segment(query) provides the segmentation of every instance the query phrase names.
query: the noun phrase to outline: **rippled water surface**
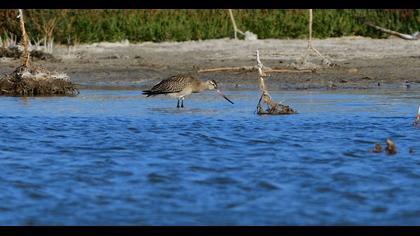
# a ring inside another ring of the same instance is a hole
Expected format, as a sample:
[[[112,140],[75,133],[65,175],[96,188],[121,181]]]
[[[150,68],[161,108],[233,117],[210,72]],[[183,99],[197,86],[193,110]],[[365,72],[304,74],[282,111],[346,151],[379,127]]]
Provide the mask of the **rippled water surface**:
[[[186,109],[175,109],[176,101],[166,97],[144,98],[139,91],[118,91],[82,90],[78,97],[28,98],[1,97],[0,136],[0,225],[7,225],[367,225],[420,225],[420,130],[412,126],[420,99],[420,91],[401,90],[351,91],[273,91],[272,95],[274,99],[290,105],[298,110],[299,114],[286,116],[259,116],[254,113],[259,94],[255,91],[225,91],[235,104],[231,104],[211,92],[193,95],[185,100]],[[393,156],[369,152],[377,141],[384,146],[388,136],[396,143],[398,153]]]

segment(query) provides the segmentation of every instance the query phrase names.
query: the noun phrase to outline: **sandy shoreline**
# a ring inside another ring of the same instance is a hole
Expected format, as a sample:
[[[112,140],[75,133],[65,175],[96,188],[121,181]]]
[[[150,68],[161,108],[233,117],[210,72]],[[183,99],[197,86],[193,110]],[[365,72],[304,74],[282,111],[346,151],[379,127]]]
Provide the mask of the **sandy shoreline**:
[[[148,87],[159,80],[174,74],[193,72],[199,69],[218,67],[255,66],[255,50],[260,49],[261,59],[265,66],[279,68],[286,68],[305,53],[307,40],[279,40],[273,39],[250,41],[225,39],[199,41],[129,44],[129,42],[113,43],[98,43],[87,45],[78,45],[69,55],[66,46],[57,46],[53,55],[61,60],[59,62],[41,61],[35,61],[36,64],[42,65],[51,70],[63,71],[69,75],[74,83],[80,84],[81,88],[124,89],[140,89]],[[400,86],[406,81],[412,82],[412,86],[420,85],[420,41],[408,41],[396,38],[384,39],[374,39],[359,37],[345,37],[319,40],[314,40],[313,45],[323,54],[329,57],[339,67],[318,69],[315,73],[273,73],[266,84],[273,89],[319,89],[333,87],[338,89],[361,88],[373,88],[378,87],[378,83],[385,86]],[[216,73],[199,73],[201,79],[215,78],[227,89],[236,89],[257,87],[257,72],[216,72]],[[0,63],[0,74],[11,72],[20,60],[1,58]],[[320,60],[316,57],[312,57],[312,63],[319,64]]]

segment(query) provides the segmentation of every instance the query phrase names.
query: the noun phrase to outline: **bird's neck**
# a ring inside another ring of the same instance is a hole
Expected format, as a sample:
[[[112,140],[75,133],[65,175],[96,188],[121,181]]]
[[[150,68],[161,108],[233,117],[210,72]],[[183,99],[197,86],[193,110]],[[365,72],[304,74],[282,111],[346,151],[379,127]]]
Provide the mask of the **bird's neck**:
[[[195,89],[193,89],[193,92],[200,92],[204,90],[208,89],[208,87],[206,83],[204,82],[200,82],[198,86],[195,86]]]

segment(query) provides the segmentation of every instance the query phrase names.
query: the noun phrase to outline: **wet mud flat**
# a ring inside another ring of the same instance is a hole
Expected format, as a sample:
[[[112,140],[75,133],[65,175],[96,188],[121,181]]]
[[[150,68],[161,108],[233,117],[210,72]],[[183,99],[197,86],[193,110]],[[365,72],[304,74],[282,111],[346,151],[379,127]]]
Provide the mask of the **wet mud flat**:
[[[34,62],[41,64],[51,70],[62,71],[70,76],[71,80],[81,88],[98,89],[142,89],[147,88],[163,78],[179,73],[189,73],[208,68],[227,67],[255,66],[255,50],[259,48],[264,65],[273,68],[279,68],[292,69],[290,65],[300,58],[305,52],[307,44],[306,40],[277,40],[273,39],[249,41],[225,39],[199,41],[152,43],[148,42],[133,44],[127,42],[117,43],[98,43],[87,45],[80,45],[70,50],[64,46],[58,46],[52,54],[60,60],[47,60]],[[420,86],[420,41],[407,41],[396,38],[384,39],[374,39],[358,37],[345,37],[319,40],[314,40],[313,46],[339,66],[333,67],[322,67],[312,72],[273,73],[266,81],[268,88],[297,90],[304,89],[356,89],[405,86],[410,87]],[[236,71],[228,72],[197,73],[201,80],[215,79],[226,89],[237,90],[258,88],[258,73],[254,71]],[[18,62],[18,59],[8,58],[0,58],[0,74],[10,73]],[[314,56],[310,58],[312,63],[320,65],[322,60]]]

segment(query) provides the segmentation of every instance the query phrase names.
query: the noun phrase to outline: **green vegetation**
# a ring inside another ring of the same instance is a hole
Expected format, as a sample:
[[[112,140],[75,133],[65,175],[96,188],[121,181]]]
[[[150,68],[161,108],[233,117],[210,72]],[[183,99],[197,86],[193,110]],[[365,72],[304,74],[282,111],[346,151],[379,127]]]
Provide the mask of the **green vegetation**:
[[[227,10],[85,10],[37,10],[25,10],[27,30],[32,40],[40,39],[44,37],[53,38],[57,42],[65,44],[69,35],[77,43],[86,43],[102,41],[118,41],[126,39],[132,42],[151,41],[181,41],[233,37],[233,30]],[[384,34],[363,24],[359,19],[362,18],[389,29],[409,34],[420,30],[420,9],[397,10],[391,9],[342,9],[336,10],[326,9],[324,10],[314,10],[313,37],[318,38],[335,37],[357,35],[377,38],[386,37]],[[247,10],[241,9],[233,11],[239,29],[257,34],[259,38],[307,38],[308,10],[294,10]],[[0,35],[3,39],[15,35],[20,36],[16,10],[0,10]]]

